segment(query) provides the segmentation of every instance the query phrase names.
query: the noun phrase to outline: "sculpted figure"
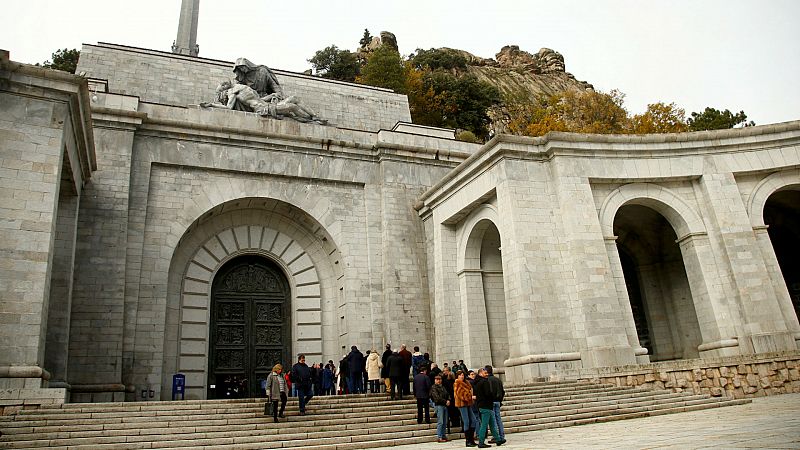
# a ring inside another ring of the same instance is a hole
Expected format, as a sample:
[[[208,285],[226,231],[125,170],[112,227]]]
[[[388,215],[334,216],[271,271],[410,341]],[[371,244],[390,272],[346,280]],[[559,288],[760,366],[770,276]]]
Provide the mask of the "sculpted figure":
[[[257,65],[245,58],[238,58],[234,65],[233,71],[235,75],[236,82],[250,87],[258,93],[260,97],[272,94],[277,94],[280,98],[284,98],[284,92],[273,72],[267,66],[261,65]]]
[[[278,93],[271,93],[262,97],[250,86],[225,80],[217,86],[217,98],[215,102],[200,103],[200,107],[212,107],[223,108],[253,112],[265,117],[271,117],[279,119],[283,117],[289,117],[302,122],[315,122],[324,125],[328,122],[317,117],[311,109],[301,104],[299,100],[294,95],[283,99]]]

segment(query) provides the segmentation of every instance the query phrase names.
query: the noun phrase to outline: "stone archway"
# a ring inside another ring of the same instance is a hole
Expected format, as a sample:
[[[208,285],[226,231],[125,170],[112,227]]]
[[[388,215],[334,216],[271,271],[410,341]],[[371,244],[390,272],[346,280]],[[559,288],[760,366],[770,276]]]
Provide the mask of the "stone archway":
[[[800,185],[796,185],[774,193],[769,197],[764,206],[764,223],[769,227],[767,231],[775,253],[780,270],[788,291],[793,307],[796,316],[800,316]]]
[[[800,245],[798,241],[798,203],[800,196],[800,168],[778,172],[767,176],[756,185],[748,200],[748,212],[773,288],[774,294],[777,299],[784,319],[795,340],[800,344],[800,289],[800,278],[796,275],[800,269],[800,261],[796,261]]]
[[[677,243],[688,288],[680,290],[688,294],[693,309],[691,330],[695,321],[699,326],[700,344],[694,350],[682,345],[682,359],[697,354],[701,356],[724,356],[738,353],[737,326],[735,311],[718,286],[721,274],[716,266],[712,246],[700,215],[684,199],[665,187],[649,183],[631,183],[620,187],[610,193],[601,206],[598,214],[605,241],[612,244],[606,246],[620,300],[630,304],[630,298],[641,294],[636,291],[632,296],[628,291],[631,269],[626,276],[620,255],[620,247],[615,229],[615,223],[619,211],[624,207],[636,206],[645,210],[661,218],[661,227],[669,227],[671,239]],[[629,341],[635,345],[639,339],[633,315],[633,305],[622,307],[632,312],[627,316]],[[689,333],[689,341],[696,341],[693,333]],[[628,250],[637,248],[630,240]],[[654,286],[665,286],[664,281],[658,282]],[[647,353],[642,349],[637,355],[643,356]],[[687,314],[691,311],[688,307],[682,312]],[[638,251],[642,256],[648,252]],[[651,280],[656,280],[657,271]],[[676,268],[674,274],[682,272]],[[672,315],[676,320],[680,315]],[[677,336],[672,342],[678,342]]]
[[[461,287],[461,305],[464,324],[465,361],[473,365],[490,363],[501,371],[505,361],[510,358],[509,334],[507,318],[503,272],[501,238],[496,222],[496,210],[492,206],[484,205],[465,220],[462,230],[464,234],[461,247],[464,256],[460,264],[461,268],[458,273]]]
[[[284,275],[290,295],[287,323],[291,324],[291,341],[286,348],[290,359],[281,362],[285,365],[293,362],[294,355],[301,352],[314,357],[332,357],[337,353],[338,339],[334,307],[339,287],[339,252],[330,236],[322,226],[296,208],[276,200],[264,199],[242,199],[232,203],[226,203],[203,215],[189,228],[179,244],[172,261],[175,277],[169,288],[164,349],[165,375],[178,372],[186,374],[186,398],[206,398],[211,380],[208,361],[212,345],[210,334],[213,284],[228,263],[242,257],[267,259],[272,264],[272,270]]]
[[[651,361],[694,358],[699,356],[698,347],[702,342],[698,320],[680,248],[676,242],[676,233],[667,220],[653,209],[639,205],[623,205],[617,212],[614,224],[614,234],[618,237],[617,244],[635,325],[640,345],[648,350]]]

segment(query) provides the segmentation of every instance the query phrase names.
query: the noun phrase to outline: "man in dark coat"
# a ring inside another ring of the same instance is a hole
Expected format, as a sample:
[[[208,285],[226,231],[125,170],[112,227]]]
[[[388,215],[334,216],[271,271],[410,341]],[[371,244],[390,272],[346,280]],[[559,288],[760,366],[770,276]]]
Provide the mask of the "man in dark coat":
[[[340,377],[340,386],[339,386],[344,394],[350,393],[349,390],[349,364],[347,354],[340,361],[339,369]]]
[[[384,383],[386,388],[386,392],[389,393],[391,384],[390,377],[388,371],[388,360],[392,353],[391,348],[391,344],[386,344],[385,349],[383,353],[381,358],[381,362],[382,366],[380,376],[384,379]]]
[[[423,410],[424,414],[425,423],[430,424],[430,399],[429,395],[431,386],[432,384],[427,373],[427,368],[423,368],[414,378],[414,394],[417,401],[417,423],[421,425],[423,418]]]
[[[493,367],[490,365],[486,365],[485,369],[488,374],[488,381],[492,392],[494,396],[493,409],[493,413],[497,427],[500,440],[505,441],[504,428],[500,414],[500,410],[505,393],[502,381],[497,377],[493,375]],[[489,443],[495,443],[491,439]]]
[[[299,402],[300,415],[305,415],[305,405],[313,398],[312,389],[312,375],[311,370],[305,363],[305,354],[298,354],[298,362],[292,367],[291,374],[291,381],[296,385]]]
[[[473,390],[476,400],[476,404],[480,413],[480,425],[478,432],[479,443],[478,448],[491,448],[485,442],[487,431],[487,424],[491,431],[492,435],[498,446],[504,444],[505,440],[499,438],[498,432],[493,412],[493,408],[495,396],[491,389],[490,383],[488,380],[488,372],[483,368],[479,370]]]
[[[403,358],[405,370],[404,369],[405,378],[402,384],[402,391],[405,396],[410,393],[409,377],[412,364],[412,353],[407,350],[405,344],[401,344],[401,349],[399,353],[402,358]]]
[[[403,359],[398,352],[394,352],[387,360],[387,368],[391,383],[391,399],[395,400],[395,391],[397,390],[399,399],[402,400],[403,393],[401,386],[403,377],[405,376],[407,382],[407,372],[405,368]]]
[[[358,350],[357,346],[353,345],[350,352],[347,357],[349,371],[348,388],[351,394],[363,393],[363,372],[365,368],[365,359],[363,353]]]

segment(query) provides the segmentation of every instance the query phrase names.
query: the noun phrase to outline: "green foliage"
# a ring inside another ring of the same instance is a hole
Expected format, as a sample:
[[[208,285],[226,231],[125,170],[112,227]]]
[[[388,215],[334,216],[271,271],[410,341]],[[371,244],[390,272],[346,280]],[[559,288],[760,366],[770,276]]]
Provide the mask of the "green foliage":
[[[325,78],[353,82],[359,74],[360,66],[356,55],[346,50],[340,50],[334,44],[322,50],[316,52],[314,56],[309,61],[317,74]]]
[[[512,132],[531,136],[540,136],[552,131],[568,131],[582,133],[611,134],[628,133],[630,128],[628,115],[623,106],[624,94],[616,90],[606,93],[595,91],[582,91],[568,90],[540,100],[539,104],[531,106],[520,107],[514,114],[515,118],[509,125]]]
[[[481,143],[481,140],[472,132],[468,130],[464,130],[456,133],[456,140],[465,142],[476,143]]]
[[[432,48],[428,50],[417,49],[416,55],[411,54],[410,59],[417,69],[422,69],[426,68],[430,70],[445,69],[443,70],[465,69],[467,65],[467,58],[462,54],[456,51],[449,49],[434,49]]]
[[[734,114],[727,109],[720,111],[714,108],[706,107],[702,113],[692,112],[690,117],[687,122],[690,131],[714,130],[721,129],[729,129],[743,123],[748,126],[756,125],[753,121],[747,122],[747,116],[744,111]]]
[[[685,118],[685,111],[674,103],[666,104],[662,102],[649,104],[645,113],[633,116],[631,120],[631,131],[637,134],[660,133],[669,133],[682,132],[687,130],[687,126]]]
[[[70,50],[65,48],[56,51],[51,56],[52,60],[45,61],[42,65],[43,67],[68,72],[74,74],[76,70],[78,61],[80,55],[80,51],[76,49],[72,49]]]
[[[387,46],[380,45],[369,57],[366,63],[362,68],[361,72],[361,76],[357,77],[356,81],[362,84],[379,87],[388,88],[400,93],[405,93],[405,86],[406,80],[404,64],[398,52]]]
[[[365,48],[371,41],[372,37],[368,29],[366,28],[365,27],[363,36],[359,42],[360,46],[360,47]]]
[[[500,101],[499,91],[493,86],[479,80],[473,75],[456,76],[447,72],[439,70],[423,73],[423,84],[432,95],[429,104],[424,107],[425,115],[421,117],[412,115],[415,121],[426,125],[464,129],[472,132],[477,136],[486,136],[489,119],[486,112],[489,107]]]

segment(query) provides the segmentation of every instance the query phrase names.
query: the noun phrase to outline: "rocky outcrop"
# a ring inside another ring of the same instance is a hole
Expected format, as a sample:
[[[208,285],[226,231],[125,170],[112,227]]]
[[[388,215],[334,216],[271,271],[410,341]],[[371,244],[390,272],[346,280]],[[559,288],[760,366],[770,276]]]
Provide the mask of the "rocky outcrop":
[[[522,50],[516,45],[505,46],[495,55],[495,59],[478,57],[466,51],[446,49],[461,54],[467,61],[467,73],[474,75],[479,79],[495,86],[500,92],[504,103],[492,107],[487,113],[492,121],[491,128],[498,133],[509,132],[508,127],[513,118],[513,110],[519,105],[537,103],[541,97],[553,95],[568,90],[592,90],[593,86],[588,82],[577,80],[571,73],[567,73],[563,55],[551,49],[543,48],[535,55]]]
[[[373,36],[369,43],[359,48],[357,52],[360,55],[367,55],[371,53],[379,47],[385,45],[394,50],[399,52],[396,36],[392,33],[387,31],[381,31],[379,36]]]

